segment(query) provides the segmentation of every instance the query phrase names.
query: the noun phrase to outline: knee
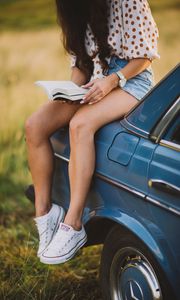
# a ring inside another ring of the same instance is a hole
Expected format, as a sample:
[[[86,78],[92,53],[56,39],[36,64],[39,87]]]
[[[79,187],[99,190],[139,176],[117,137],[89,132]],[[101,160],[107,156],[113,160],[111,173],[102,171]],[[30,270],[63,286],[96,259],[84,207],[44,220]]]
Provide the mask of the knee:
[[[38,126],[38,121],[34,115],[32,115],[26,119],[25,124],[25,130],[26,142],[29,144],[38,144],[40,139],[40,133],[41,135],[39,124]]]
[[[69,126],[70,133],[70,137],[76,140],[76,141],[80,140],[85,139],[94,135],[93,128],[88,123],[88,119],[83,116],[77,115],[78,116],[74,116],[70,121]]]

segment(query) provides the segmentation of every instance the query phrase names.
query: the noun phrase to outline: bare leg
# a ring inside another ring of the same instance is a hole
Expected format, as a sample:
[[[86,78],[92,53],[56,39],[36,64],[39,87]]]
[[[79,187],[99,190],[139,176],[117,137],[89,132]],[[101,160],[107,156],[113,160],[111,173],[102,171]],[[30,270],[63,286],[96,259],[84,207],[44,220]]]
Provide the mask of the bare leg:
[[[53,132],[54,132],[59,128],[67,125],[74,114],[78,109],[80,105],[73,105],[66,103],[63,104],[59,102],[53,101],[55,102],[48,102],[41,107],[38,111],[34,113],[27,119],[26,124],[26,138],[28,154],[28,160],[33,181],[35,189],[35,198],[36,216],[40,216],[46,214],[49,210],[51,206],[51,190],[53,167],[54,162],[51,144],[49,138]]]
[[[95,161],[94,134],[99,128],[108,123],[121,117],[129,111],[138,101],[132,96],[118,88],[105,97],[99,102],[98,102],[93,105],[83,105],[74,115],[70,122],[70,136],[71,150],[69,166],[69,173],[71,194],[70,205],[64,222],[72,226],[77,230],[81,228],[81,220],[86,198],[90,185],[92,177],[94,171]]]

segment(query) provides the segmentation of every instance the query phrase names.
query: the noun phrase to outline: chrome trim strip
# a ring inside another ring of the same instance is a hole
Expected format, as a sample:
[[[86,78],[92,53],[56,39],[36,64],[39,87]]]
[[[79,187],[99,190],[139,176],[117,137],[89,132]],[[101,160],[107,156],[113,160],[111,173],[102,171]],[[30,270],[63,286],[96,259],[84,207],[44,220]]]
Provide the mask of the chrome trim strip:
[[[160,202],[142,193],[130,188],[125,185],[120,183],[113,180],[108,177],[96,172],[95,175],[97,177],[107,182],[108,183],[112,184],[125,190],[126,191],[127,191],[138,196],[143,199],[148,201],[153,204],[173,213],[179,216],[180,216],[180,211],[179,211]],[[66,158],[61,155],[54,153],[54,155],[58,158],[62,159],[64,161],[69,162],[69,159]]]
[[[158,179],[150,179],[148,182],[149,187],[151,187],[153,183],[158,183],[168,186],[173,189],[177,191],[178,192],[180,192],[180,188],[175,185],[172,184],[166,181]]]
[[[175,101],[171,106],[168,111],[164,114],[156,126],[152,133],[151,132],[150,138],[153,138],[153,140],[155,143],[159,143],[159,140],[160,142],[162,136],[167,129],[167,128],[172,120],[173,120],[177,112],[177,108],[179,112],[180,102],[180,96],[178,96],[178,97]],[[169,119],[169,114],[172,117],[170,118]],[[179,108],[178,106],[179,104]]]
[[[61,155],[55,152],[54,151],[54,156],[56,156],[58,158],[62,159],[64,161],[69,162],[69,159],[64,157],[64,156]]]
[[[114,180],[110,178],[99,173],[95,173],[95,176],[109,183],[111,183],[111,184],[121,188],[131,193],[135,194],[140,197],[143,198],[145,198],[145,194],[142,193],[134,189],[129,188],[129,187]]]
[[[131,125],[125,124],[127,123],[126,120],[124,120],[120,121],[120,122],[123,128],[125,128],[129,133],[134,134],[139,137],[141,137],[145,139],[148,139],[148,135],[146,135],[142,133],[139,132],[141,131],[135,131],[132,127],[131,129]]]
[[[160,202],[159,201],[152,198],[148,196],[147,195],[146,200],[157,206],[162,208],[175,214],[179,216],[180,216],[180,211],[167,205]]]
[[[141,132],[145,133],[145,134],[149,135],[149,132],[148,132],[137,127],[128,121],[126,117],[125,116],[124,121],[128,123],[129,125],[130,126],[136,129]]]
[[[142,193],[137,191],[137,190],[129,188],[129,187],[114,180],[97,172],[94,175],[99,178],[118,187],[119,187],[131,193],[135,194],[140,197],[143,198],[145,198],[146,195]],[[69,159],[66,158],[61,155],[60,155],[56,153],[53,154],[56,156],[56,157],[61,159],[67,162],[69,162]]]
[[[180,151],[180,145],[169,141],[165,141],[167,140],[161,139],[159,144],[162,146],[164,146],[171,149],[175,150]]]

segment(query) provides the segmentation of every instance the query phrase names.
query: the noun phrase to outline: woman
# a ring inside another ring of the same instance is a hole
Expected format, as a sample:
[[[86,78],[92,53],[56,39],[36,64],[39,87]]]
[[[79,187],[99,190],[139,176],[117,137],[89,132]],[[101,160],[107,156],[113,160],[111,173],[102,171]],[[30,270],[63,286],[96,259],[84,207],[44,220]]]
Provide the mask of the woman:
[[[26,138],[28,150],[28,159],[35,189],[35,200],[36,216],[35,220],[38,230],[40,239],[38,252],[41,262],[49,264],[55,264],[64,262],[72,258],[79,248],[83,246],[87,239],[84,227],[81,221],[86,197],[94,170],[95,162],[94,134],[99,128],[108,123],[121,118],[135,105],[136,105],[153,86],[153,76],[151,68],[151,61],[158,57],[157,48],[158,30],[154,21],[148,4],[146,0],[90,0],[86,1],[82,0],[72,1],[56,0],[59,21],[63,33],[65,50],[71,55],[72,74],[70,79],[79,85],[90,89],[80,104],[73,105],[57,101],[48,102],[29,117],[26,123]],[[53,155],[49,138],[57,129],[69,124],[70,147],[71,149],[69,165],[70,193],[70,204],[66,216],[62,207],[51,203],[51,189],[53,169]]]

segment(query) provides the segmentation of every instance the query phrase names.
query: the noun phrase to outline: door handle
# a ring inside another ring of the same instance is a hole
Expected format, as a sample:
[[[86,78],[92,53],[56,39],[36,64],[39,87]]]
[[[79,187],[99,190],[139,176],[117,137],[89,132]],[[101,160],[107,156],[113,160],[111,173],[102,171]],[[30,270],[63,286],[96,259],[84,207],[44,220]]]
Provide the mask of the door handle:
[[[156,179],[150,179],[148,182],[148,186],[153,188],[158,189],[164,192],[167,192],[174,195],[179,195],[180,197],[180,188],[175,185],[172,184],[162,180]]]

